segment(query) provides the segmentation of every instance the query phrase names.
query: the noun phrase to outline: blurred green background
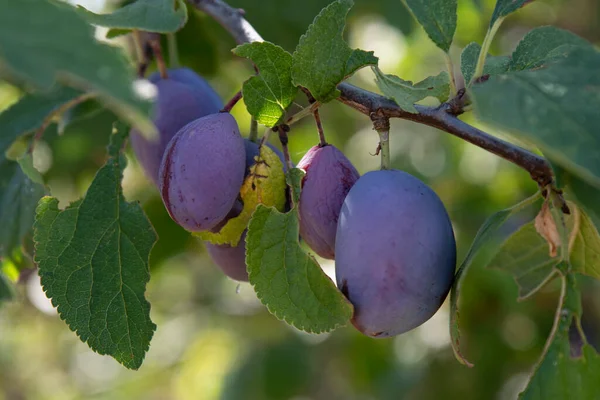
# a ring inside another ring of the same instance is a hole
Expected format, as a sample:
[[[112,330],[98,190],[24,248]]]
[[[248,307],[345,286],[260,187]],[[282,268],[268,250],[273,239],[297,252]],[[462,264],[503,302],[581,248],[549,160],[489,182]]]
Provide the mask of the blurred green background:
[[[250,285],[228,280],[209,259],[201,244],[170,220],[155,189],[147,181],[132,156],[123,181],[127,199],[140,201],[153,223],[160,238],[151,255],[152,278],[146,291],[152,306],[151,317],[158,327],[141,370],[128,371],[111,358],[95,354],[61,321],[40,288],[39,280],[34,270],[15,271],[32,263],[24,256],[18,266],[4,261],[3,270],[19,280],[16,300],[0,307],[0,400],[37,399],[370,399],[513,399],[523,387],[551,328],[557,297],[556,286],[551,284],[525,303],[516,302],[517,288],[509,275],[475,264],[466,280],[461,299],[462,345],[467,356],[476,366],[470,370],[456,362],[449,344],[447,303],[427,324],[396,338],[375,340],[363,336],[348,326],[330,334],[310,335],[294,330],[270,315],[257,299]],[[435,129],[396,119],[392,123],[391,148],[393,166],[418,176],[433,187],[447,206],[455,228],[461,260],[484,219],[534,193],[536,187],[527,174],[507,162]],[[356,0],[348,21],[347,38],[351,46],[376,51],[382,71],[418,81],[445,68],[443,56],[409,15],[400,0]],[[67,116],[68,124],[52,125],[36,148],[35,165],[44,173],[52,193],[64,206],[82,195],[106,157],[105,148],[115,116],[89,101]],[[252,73],[251,64],[230,54],[234,43],[220,26],[191,8],[189,24],[177,34],[181,62],[206,76],[225,100],[230,97]],[[538,0],[507,19],[493,45],[492,54],[508,54],[527,30],[550,23],[570,30],[595,43],[600,43],[600,2],[596,0]],[[292,51],[301,34],[328,0],[306,0],[299,2],[276,0],[231,0],[231,5],[245,9],[249,20],[266,39]],[[335,102],[324,106],[321,114],[327,139],[345,152],[361,173],[378,168],[379,160],[374,155],[378,139],[367,118]],[[460,50],[471,41],[482,41],[495,0],[459,0],[459,21],[452,54],[458,69]],[[597,343],[600,313],[599,284],[584,279],[584,325],[592,343]],[[307,118],[290,132],[290,151],[296,163],[317,140],[314,122]],[[21,93],[15,88],[0,82],[0,110],[17,101]],[[375,92],[371,70],[360,71],[350,81]],[[95,11],[109,11],[117,2],[88,0],[78,2]],[[241,102],[233,111],[244,133],[249,129],[249,117]],[[333,262],[321,263],[327,273],[333,274]],[[121,38],[114,43],[128,47],[128,38]]]

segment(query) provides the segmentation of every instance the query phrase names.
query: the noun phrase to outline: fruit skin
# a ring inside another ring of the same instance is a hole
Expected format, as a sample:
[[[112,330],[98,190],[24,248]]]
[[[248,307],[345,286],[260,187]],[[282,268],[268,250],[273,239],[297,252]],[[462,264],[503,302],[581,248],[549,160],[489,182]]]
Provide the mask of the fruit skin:
[[[233,247],[226,245],[215,245],[205,241],[206,248],[213,261],[215,262],[226,275],[235,280],[246,282],[248,281],[248,274],[245,261],[246,230],[243,234],[237,246]]]
[[[303,179],[303,185],[299,202],[300,234],[314,252],[324,258],[333,259],[335,255],[336,232],[339,214],[346,196],[360,176],[355,168],[342,152],[332,145],[328,145],[321,147],[315,146],[310,149],[299,162],[298,168],[305,170],[306,174]]]
[[[351,190],[344,202],[338,223],[336,243],[336,277],[338,286],[355,307],[352,323],[362,333],[375,337],[388,337],[408,331],[424,323],[439,309],[447,295],[453,282],[456,260],[456,245],[451,223],[443,204],[437,195],[425,184],[411,175],[397,170],[370,172],[361,177]]]
[[[244,143],[235,120],[229,113],[219,113],[197,119],[180,130],[170,142],[161,161],[159,186],[163,201],[173,220],[189,231],[200,231],[213,229],[230,213],[237,199],[244,178],[245,156]]]
[[[153,121],[157,127],[159,134],[158,140],[154,142],[148,140],[136,129],[132,129],[130,133],[132,147],[139,161],[149,178],[158,186],[158,177],[161,160],[168,143],[177,132],[183,127],[194,120],[207,115],[217,113],[224,106],[218,95],[205,80],[190,70],[185,68],[168,70],[168,79],[162,79],[158,73],[153,74],[147,79],[156,85],[158,93],[153,109],[154,117]]]

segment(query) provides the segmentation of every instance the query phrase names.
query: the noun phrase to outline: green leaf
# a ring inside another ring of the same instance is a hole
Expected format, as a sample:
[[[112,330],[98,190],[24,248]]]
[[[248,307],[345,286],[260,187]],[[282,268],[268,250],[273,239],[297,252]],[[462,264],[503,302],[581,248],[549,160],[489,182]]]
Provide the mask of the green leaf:
[[[38,170],[34,167],[33,162],[33,157],[31,153],[27,152],[17,160],[17,161],[23,172],[32,182],[43,186],[45,184],[42,176]]]
[[[497,0],[497,2],[490,23],[490,27],[500,18],[506,17],[508,15],[516,11],[520,8],[533,1],[534,0]]]
[[[587,214],[577,206],[574,205],[570,207],[574,226],[573,226],[570,237],[570,261],[574,271],[600,280],[600,235],[597,228]]]
[[[94,28],[83,20],[74,7],[67,4],[45,0],[24,0],[20,1],[0,0],[0,63],[5,67],[0,74],[8,72],[8,78],[17,78],[40,89],[49,91],[56,81],[82,90],[98,92],[102,100],[125,120],[137,126],[144,132],[155,133],[155,127],[148,118],[149,104],[140,100],[134,91],[133,85],[135,78],[133,69],[119,49],[96,41],[94,37]]]
[[[29,133],[33,131],[41,126],[45,117],[63,104],[77,97],[81,93],[73,89],[60,86],[56,86],[50,93],[29,93],[20,99],[17,103],[0,113],[0,125],[2,128],[2,132],[0,136],[0,157],[2,157],[14,141],[20,136]]]
[[[337,0],[322,10],[309,27],[307,31],[300,39],[298,46],[293,54],[292,77],[295,86],[305,86],[318,101],[324,103],[332,100],[339,96],[337,85],[357,70],[368,65],[377,65],[378,59],[372,53],[357,49],[351,49],[344,41],[342,35],[344,30],[347,14],[353,4],[353,0]]]
[[[577,48],[566,57],[544,68],[531,71],[521,71],[493,77],[485,83],[474,85],[472,91],[477,115],[484,121],[509,131],[519,138],[529,140],[539,147],[547,157],[567,170],[594,185],[600,188],[600,158],[597,153],[600,146],[600,136],[597,131],[600,124],[600,73],[600,53],[589,49]]]
[[[272,314],[301,330],[313,333],[327,332],[346,324],[352,316],[353,308],[331,280],[321,269],[316,260],[301,248],[298,241],[299,233],[298,211],[296,207],[287,213],[281,213],[275,209],[259,205],[253,215],[248,228],[246,261],[250,281],[260,299]],[[288,174],[297,191],[303,174],[299,169],[292,169]]]
[[[452,43],[457,23],[457,0],[403,0],[417,20],[423,27],[430,38],[438,47],[446,52],[448,52]]]
[[[565,260],[559,256],[551,256],[548,243],[537,231],[534,222],[530,222],[522,227],[504,243],[496,256],[490,263],[491,267],[507,271],[513,275],[519,287],[519,295],[521,299],[527,298],[534,293],[553,277],[558,265]],[[572,215],[565,216],[565,223],[567,230],[567,237],[566,256],[570,263],[572,271],[600,279],[600,234],[586,213],[574,203],[568,203]]]
[[[557,265],[563,261],[558,257],[551,257],[549,254],[549,244],[537,233],[534,222],[530,222],[522,227],[504,243],[496,256],[490,263],[490,267],[499,269],[512,274],[519,288],[519,299],[525,299],[532,295],[549,281],[555,274]]]
[[[10,283],[1,271],[0,272],[0,304],[6,301],[10,301],[13,297],[14,296],[12,287]]]
[[[597,229],[600,229],[600,190],[590,185],[584,181],[566,172],[563,174],[564,185],[567,189],[567,194],[574,198],[576,203],[583,208],[593,222]]]
[[[406,81],[394,75],[387,75],[382,73],[377,67],[372,67],[376,77],[376,83],[380,90],[388,97],[394,100],[402,109],[411,113],[418,113],[413,104],[428,97],[437,97],[441,103],[448,99],[450,89],[449,82],[449,76],[447,72],[442,72],[436,76],[429,77],[418,83],[414,84],[410,81]]]
[[[78,5],[78,10],[83,17],[90,23],[96,25],[113,28],[126,29],[137,29],[150,32],[169,33],[177,31],[184,26],[187,21],[187,9],[184,0],[137,0],[109,14],[95,14]]]
[[[450,330],[451,342],[454,353],[458,361],[467,366],[473,365],[465,358],[460,349],[460,342],[459,319],[458,302],[461,288],[464,279],[475,258],[484,252],[482,251],[498,244],[499,239],[498,231],[509,218],[537,201],[541,198],[539,191],[533,196],[510,208],[498,212],[489,217],[483,224],[477,233],[475,238],[465,258],[458,269],[456,273],[454,281],[450,294]]]
[[[478,59],[481,50],[481,46],[478,43],[472,42],[464,48],[461,54],[461,71],[465,81],[465,85],[469,85],[474,75]],[[510,61],[510,58],[506,56],[488,56],[486,58],[483,74],[493,76],[507,72]]]
[[[149,278],[148,257],[157,235],[138,203],[127,203],[122,195],[121,181],[126,162],[120,153],[126,134],[123,128],[111,136],[108,161],[97,173],[85,196],[63,210],[58,210],[58,199],[45,196],[38,204],[34,233],[35,251],[35,261],[38,265],[43,288],[62,318],[76,334],[96,352],[110,355],[127,368],[138,369],[142,363],[156,326],[150,319],[150,306],[144,297],[145,288]]]
[[[22,170],[18,163],[6,159],[0,155],[0,258],[10,258],[14,249],[20,247],[23,239],[31,230],[34,222],[35,210],[37,202],[44,194],[44,187],[41,185],[32,181]]]
[[[524,70],[536,68],[553,61],[556,61],[557,57],[564,55],[563,51],[572,50],[577,46],[591,47],[591,44],[582,38],[568,31],[551,26],[544,26],[532,30],[521,40],[516,49],[512,54],[509,66],[509,70],[514,71]]]
[[[580,293],[576,286],[574,277],[570,274],[563,278],[563,292],[557,313],[554,334],[548,338],[548,345],[525,390],[519,395],[519,399],[528,400],[595,399],[600,391],[600,382],[598,378],[600,374],[600,357],[593,348],[584,340],[581,356],[575,358],[571,356],[571,348],[569,334],[572,323],[581,318],[581,306]]]
[[[260,123],[269,127],[275,126],[284,114],[288,106],[293,102],[298,90],[292,82],[291,74],[292,56],[280,47],[268,42],[255,42],[239,46],[233,50],[236,55],[251,59],[259,70],[259,74],[248,79],[243,85],[243,98],[249,113]]]

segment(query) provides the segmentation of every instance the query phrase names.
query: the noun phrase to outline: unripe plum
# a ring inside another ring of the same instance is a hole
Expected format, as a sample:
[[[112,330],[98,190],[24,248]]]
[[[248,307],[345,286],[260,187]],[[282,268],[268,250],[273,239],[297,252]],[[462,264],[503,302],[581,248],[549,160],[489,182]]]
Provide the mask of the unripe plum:
[[[329,259],[333,259],[335,255],[336,232],[339,214],[346,196],[359,177],[359,173],[341,151],[331,145],[315,146],[308,151],[298,164],[298,168],[305,170],[306,174],[303,179],[302,189],[299,202],[300,234],[307,243],[319,256]]]
[[[235,120],[229,113],[219,113],[197,119],[180,130],[168,145],[161,164],[159,184],[163,201],[171,217],[180,225],[189,231],[201,231],[213,229],[230,213],[237,199],[244,178],[245,158],[244,143]]]
[[[157,72],[148,78],[150,82],[154,83],[158,91],[153,110],[153,119],[159,133],[158,140],[149,142],[136,128],[132,129],[130,135],[132,147],[139,161],[149,178],[158,186],[158,177],[160,165],[164,152],[169,142],[176,133],[187,124],[201,117],[219,112],[223,105],[218,95],[206,81],[189,69],[181,68],[168,70],[168,79],[162,79]]]
[[[235,280],[248,282],[248,273],[246,267],[245,259],[246,231],[244,231],[238,245],[234,247],[227,245],[215,245],[205,241],[206,248],[213,261],[215,262],[226,275]]]
[[[338,222],[336,244],[336,278],[338,286],[355,307],[352,324],[364,334],[375,337],[388,337],[408,331],[424,323],[439,309],[447,295],[453,282],[456,259],[456,244],[451,223],[442,201],[428,186],[408,173],[396,170],[372,171],[361,177],[350,191],[344,202]]]

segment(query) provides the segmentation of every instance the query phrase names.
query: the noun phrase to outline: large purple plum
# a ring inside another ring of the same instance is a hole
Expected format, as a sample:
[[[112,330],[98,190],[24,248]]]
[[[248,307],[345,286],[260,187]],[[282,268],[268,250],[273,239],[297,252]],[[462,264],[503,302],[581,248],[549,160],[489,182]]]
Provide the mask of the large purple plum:
[[[168,79],[162,79],[157,72],[148,78],[150,82],[154,83],[158,91],[153,110],[153,117],[159,133],[158,141],[148,141],[137,129],[132,129],[130,136],[133,149],[139,161],[149,178],[158,186],[158,176],[161,160],[168,143],[172,138],[182,127],[198,118],[211,114],[217,113],[223,106],[222,102],[218,95],[205,80],[190,70],[185,68],[168,70]]]
[[[341,151],[331,145],[326,145],[322,147],[315,146],[308,151],[298,164],[298,168],[305,170],[306,174],[303,179],[303,183],[299,203],[300,229],[300,235],[319,256],[329,259],[333,259],[335,255],[336,232],[340,210],[347,194],[359,178],[359,173]]]
[[[244,143],[235,120],[229,113],[219,113],[197,119],[184,127],[175,135],[168,145],[161,163],[159,185],[163,201],[170,215],[177,223],[189,231],[201,231],[213,229],[230,213],[237,199],[244,178],[245,158]]]
[[[336,277],[338,286],[355,307],[352,323],[360,332],[373,337],[388,337],[408,331],[427,321],[441,306],[448,293],[453,281],[456,259],[456,248],[452,225],[442,202],[430,188],[418,179],[407,173],[396,170],[381,170],[367,173],[358,180],[345,199],[338,222],[336,242]]]
[[[248,273],[246,267],[245,259],[246,231],[244,231],[238,245],[234,247],[227,245],[215,245],[205,241],[206,248],[213,261],[215,262],[226,275],[235,280],[248,282]]]

